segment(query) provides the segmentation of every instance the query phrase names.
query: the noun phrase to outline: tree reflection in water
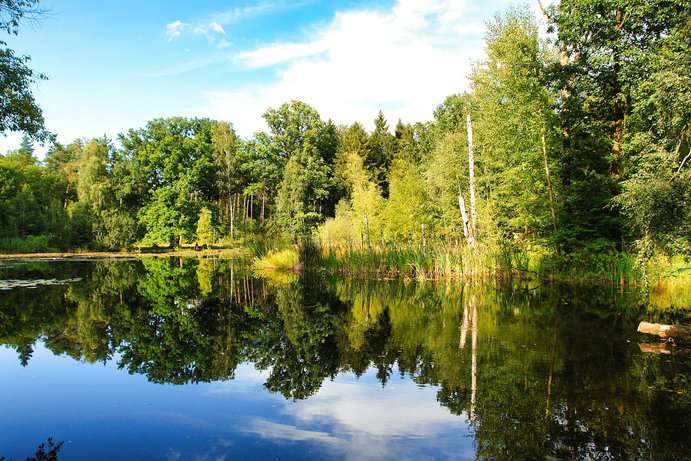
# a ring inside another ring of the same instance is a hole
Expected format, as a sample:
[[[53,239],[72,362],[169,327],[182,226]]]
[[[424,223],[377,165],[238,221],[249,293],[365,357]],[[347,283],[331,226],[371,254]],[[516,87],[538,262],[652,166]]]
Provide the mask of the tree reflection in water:
[[[325,280],[313,274],[270,280],[252,278],[236,261],[212,259],[149,259],[139,261],[107,261],[53,264],[34,263],[9,269],[17,279],[36,273],[84,278],[82,282],[6,291],[0,299],[0,343],[16,348],[21,365],[30,365],[33,346],[40,339],[53,352],[89,362],[116,360],[121,369],[146,376],[151,382],[180,384],[232,379],[237,365],[248,361],[269,374],[264,387],[289,399],[305,399],[315,394],[326,380],[346,371],[361,375],[372,366],[384,387],[395,369],[419,384],[437,386],[437,401],[452,413],[469,417],[475,436],[478,459],[590,458],[595,459],[682,459],[691,449],[691,401],[688,383],[691,372],[690,357],[642,355],[632,332],[644,311],[638,294],[616,292],[607,287],[496,285],[459,286]]]

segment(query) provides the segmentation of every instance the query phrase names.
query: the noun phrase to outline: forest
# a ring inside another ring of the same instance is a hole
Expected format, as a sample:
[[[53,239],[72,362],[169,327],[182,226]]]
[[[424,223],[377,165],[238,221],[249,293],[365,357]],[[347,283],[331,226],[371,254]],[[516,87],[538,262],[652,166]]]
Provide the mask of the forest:
[[[156,119],[113,138],[81,139],[62,145],[45,129],[41,112],[29,88],[43,76],[31,70],[27,57],[18,57],[4,42],[0,43],[0,78],[3,82],[0,130],[26,132],[21,148],[0,157],[0,250],[6,252],[89,249],[109,250],[196,245],[234,246],[264,236],[278,241],[315,242],[324,247],[359,250],[414,247],[420,249],[510,248],[545,255],[631,253],[645,260],[659,254],[688,258],[691,246],[689,122],[691,118],[691,19],[689,3],[681,0],[563,0],[535,16],[527,6],[503,11],[486,25],[484,59],[472,65],[467,92],[451,95],[439,103],[430,122],[389,121],[381,111],[368,131],[361,122],[338,126],[302,101],[291,101],[265,111],[266,129],[245,140],[237,135],[229,121],[180,117]],[[21,18],[36,11],[36,0],[1,1],[0,30],[17,35]],[[38,141],[51,144],[44,158],[38,160],[33,147]],[[540,20],[548,23],[547,35],[540,30]]]

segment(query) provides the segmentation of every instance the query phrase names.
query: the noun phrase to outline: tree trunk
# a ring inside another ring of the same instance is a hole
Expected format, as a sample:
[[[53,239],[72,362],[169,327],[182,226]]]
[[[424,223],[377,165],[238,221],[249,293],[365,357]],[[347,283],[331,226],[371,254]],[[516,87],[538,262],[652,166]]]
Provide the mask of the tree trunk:
[[[472,232],[473,238],[477,233],[477,221],[476,212],[475,189],[474,159],[473,148],[473,138],[471,117],[468,113],[466,119],[467,124],[468,144],[468,153],[469,175],[471,217],[472,227]]]
[[[474,239],[470,231],[469,227],[469,223],[468,216],[466,211],[465,202],[462,194],[459,194],[458,201],[463,223],[463,232],[468,244],[472,245],[474,243]]]
[[[260,220],[262,224],[264,223],[265,215],[265,194],[266,193],[262,192],[261,212],[260,216]]]

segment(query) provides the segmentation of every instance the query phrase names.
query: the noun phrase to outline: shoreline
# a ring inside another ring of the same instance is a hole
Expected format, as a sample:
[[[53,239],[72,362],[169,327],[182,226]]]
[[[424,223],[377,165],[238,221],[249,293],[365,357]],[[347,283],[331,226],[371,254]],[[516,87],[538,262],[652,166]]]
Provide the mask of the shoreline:
[[[96,259],[119,258],[123,259],[132,258],[157,257],[194,257],[223,256],[241,256],[246,252],[241,248],[224,248],[222,249],[210,249],[197,251],[193,249],[187,249],[163,251],[159,252],[103,252],[95,251],[73,252],[52,252],[30,253],[10,253],[0,254],[0,260],[27,259]]]

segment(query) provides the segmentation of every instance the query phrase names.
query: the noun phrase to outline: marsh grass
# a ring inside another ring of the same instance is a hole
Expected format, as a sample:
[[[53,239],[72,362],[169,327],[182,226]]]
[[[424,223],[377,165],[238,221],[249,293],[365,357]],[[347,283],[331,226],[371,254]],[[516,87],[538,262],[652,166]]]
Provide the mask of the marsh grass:
[[[299,269],[300,265],[300,254],[293,248],[284,248],[286,249],[274,250],[270,250],[263,256],[256,258],[254,262],[254,269],[262,273],[277,271],[294,271]]]
[[[382,279],[401,278],[411,280],[478,280],[492,278],[505,280],[510,279],[543,279],[569,281],[596,281],[622,286],[640,286],[644,284],[644,275],[659,291],[664,287],[691,287],[691,271],[683,257],[668,258],[660,256],[641,265],[634,254],[612,251],[593,252],[587,250],[565,254],[557,254],[544,247],[536,246],[524,248],[506,246],[502,247],[478,244],[474,247],[436,244],[425,247],[417,246],[395,245],[378,246],[371,249],[342,246],[325,246],[321,248],[320,266],[328,272],[352,277]]]
[[[388,246],[362,250],[330,246],[322,249],[321,267],[330,272],[357,277],[381,279],[400,278],[415,280],[425,280],[481,278],[500,274],[496,269],[497,260],[485,249],[451,248],[442,245],[423,248],[414,246],[396,245]]]

